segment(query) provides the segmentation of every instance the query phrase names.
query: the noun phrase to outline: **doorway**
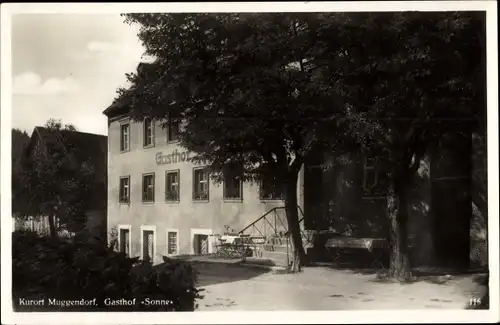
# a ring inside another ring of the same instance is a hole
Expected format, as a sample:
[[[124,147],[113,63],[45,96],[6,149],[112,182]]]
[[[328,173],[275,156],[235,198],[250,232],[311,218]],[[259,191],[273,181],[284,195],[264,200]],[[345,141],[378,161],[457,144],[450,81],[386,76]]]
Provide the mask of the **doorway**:
[[[191,233],[192,255],[206,255],[212,253],[211,240],[210,238],[212,233],[212,229],[191,229]]]
[[[207,255],[208,253],[208,235],[200,234],[195,234],[194,237],[193,241],[194,253],[196,255]]]
[[[143,229],[142,232],[142,258],[145,262],[146,261],[154,262],[155,250],[155,230]]]

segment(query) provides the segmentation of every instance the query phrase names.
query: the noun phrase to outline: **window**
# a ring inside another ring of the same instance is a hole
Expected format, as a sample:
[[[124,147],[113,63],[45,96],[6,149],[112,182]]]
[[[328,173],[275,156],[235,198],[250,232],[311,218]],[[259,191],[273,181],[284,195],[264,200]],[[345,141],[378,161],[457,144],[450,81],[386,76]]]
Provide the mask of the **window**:
[[[167,141],[170,142],[175,142],[179,140],[179,122],[175,121],[170,119],[168,123],[167,132]]]
[[[180,197],[180,191],[179,182],[180,178],[179,176],[180,174],[178,170],[176,171],[167,171],[166,174],[166,187],[165,192],[167,201],[179,201]]]
[[[284,196],[283,190],[281,186],[279,186],[275,185],[270,182],[266,181],[262,181],[261,183],[260,194],[260,199],[263,200],[283,200]]]
[[[130,201],[130,178],[131,177],[127,176],[126,177],[122,177],[120,178],[119,191],[119,202],[122,203],[129,203]]]
[[[150,118],[145,118],[144,121],[143,125],[144,129],[144,144],[143,142],[144,147],[147,147],[154,146],[154,123],[152,119]]]
[[[119,239],[119,251],[126,254],[126,255],[130,255],[130,229],[128,228],[120,228]]]
[[[167,232],[167,255],[178,255],[178,231],[174,229],[168,229]]]
[[[376,187],[378,182],[378,178],[377,159],[374,157],[365,157],[364,159],[363,172],[363,189],[366,191],[371,191]]]
[[[143,202],[154,202],[154,173],[150,174],[147,174],[143,175],[143,185],[142,198]]]
[[[237,176],[235,173],[229,172],[225,172],[227,173],[224,173],[223,195],[224,199],[231,200],[241,200],[242,198],[242,182],[241,177]]]
[[[208,200],[209,198],[209,191],[208,174],[208,170],[205,168],[195,168],[193,174],[193,200]]]
[[[123,151],[128,151],[130,146],[130,125],[129,123],[125,123],[120,125],[120,150]]]

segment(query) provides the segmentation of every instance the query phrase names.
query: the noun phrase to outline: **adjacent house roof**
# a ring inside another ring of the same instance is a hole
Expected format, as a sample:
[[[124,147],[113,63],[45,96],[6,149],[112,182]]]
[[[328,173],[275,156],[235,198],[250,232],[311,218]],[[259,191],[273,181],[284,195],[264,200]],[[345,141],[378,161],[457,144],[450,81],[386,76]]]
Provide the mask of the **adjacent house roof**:
[[[99,187],[106,186],[107,182],[107,136],[81,132],[77,131],[61,130],[62,134],[64,135],[63,139],[65,146],[76,148],[75,156],[82,161],[86,161],[90,159],[93,166],[96,178],[96,183]],[[35,127],[26,151],[27,156],[31,154],[34,147],[38,145],[44,146],[43,144],[51,137],[53,137],[57,134],[44,127]]]
[[[94,168],[101,170],[105,172],[107,168],[106,168],[108,149],[108,137],[104,135],[75,131],[61,130],[66,146],[72,146],[78,149],[76,153],[75,153],[79,159],[86,160],[90,158],[94,164]],[[33,131],[27,151],[29,153],[33,145],[37,143],[35,140],[40,139],[43,143],[46,138],[55,136],[55,134],[45,127],[37,126]]]

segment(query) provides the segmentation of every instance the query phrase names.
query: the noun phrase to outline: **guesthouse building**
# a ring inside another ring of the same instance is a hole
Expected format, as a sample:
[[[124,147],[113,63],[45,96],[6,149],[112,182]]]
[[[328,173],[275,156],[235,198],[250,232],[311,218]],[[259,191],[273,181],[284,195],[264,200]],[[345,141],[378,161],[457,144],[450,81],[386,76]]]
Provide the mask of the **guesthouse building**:
[[[126,105],[115,102],[103,112],[108,117],[108,232],[113,235],[120,249],[130,255],[161,262],[162,256],[181,255],[202,255],[215,253],[216,237],[225,233],[260,232],[266,227],[275,232],[285,220],[283,194],[264,183],[247,183],[227,176],[221,184],[212,182],[206,166],[193,164],[194,153],[185,150],[179,143],[179,125],[174,123],[164,124],[146,117],[142,122],[131,119]],[[332,152],[318,152],[302,166],[297,186],[299,216],[302,229],[316,231],[328,229],[343,236],[379,238],[389,238],[385,188],[376,157],[367,157],[354,152],[341,159]],[[448,226],[460,212],[471,217],[459,218],[466,221],[472,219],[471,184],[471,136],[466,135],[445,137],[439,146],[430,149],[419,168],[416,182],[410,193],[408,229],[414,259],[420,264],[430,264],[435,250],[433,239],[444,236],[453,236],[455,245],[469,246],[468,225],[459,226],[460,232],[452,233]],[[443,251],[440,256],[449,254]]]
[[[108,117],[108,165],[108,222],[109,232],[115,233],[120,250],[142,258],[147,256],[156,261],[161,261],[162,256],[193,254],[202,255],[214,253],[216,242],[216,235],[239,232],[265,214],[273,209],[284,219],[284,206],[282,194],[276,191],[266,191],[266,184],[248,183],[235,178],[226,177],[222,183],[216,183],[211,180],[206,166],[193,163],[192,158],[195,154],[182,148],[178,140],[179,124],[170,124],[164,127],[158,122],[150,119],[139,122],[134,121],[125,114],[116,114],[117,108],[112,106],[104,112]],[[302,180],[298,187],[299,201],[302,201]]]

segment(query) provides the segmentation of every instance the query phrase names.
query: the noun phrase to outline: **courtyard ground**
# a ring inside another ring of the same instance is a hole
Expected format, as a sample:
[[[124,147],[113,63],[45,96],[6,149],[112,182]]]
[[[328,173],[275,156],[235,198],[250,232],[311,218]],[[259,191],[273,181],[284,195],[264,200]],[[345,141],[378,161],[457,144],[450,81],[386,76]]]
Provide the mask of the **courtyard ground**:
[[[487,287],[478,283],[478,278],[482,276],[477,274],[445,276],[422,276],[416,282],[401,284],[379,279],[376,274],[349,270],[340,270],[327,267],[307,267],[301,273],[293,274],[257,268],[246,267],[234,264],[201,263],[196,266],[200,273],[199,282],[204,298],[198,301],[198,311],[257,310],[265,311],[274,310],[365,310],[388,309],[466,309],[471,298],[481,298]]]

